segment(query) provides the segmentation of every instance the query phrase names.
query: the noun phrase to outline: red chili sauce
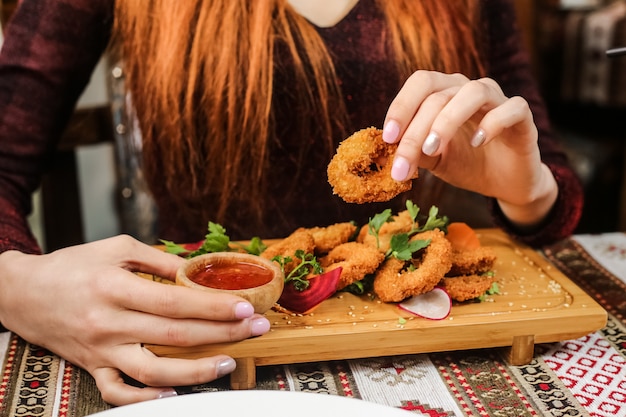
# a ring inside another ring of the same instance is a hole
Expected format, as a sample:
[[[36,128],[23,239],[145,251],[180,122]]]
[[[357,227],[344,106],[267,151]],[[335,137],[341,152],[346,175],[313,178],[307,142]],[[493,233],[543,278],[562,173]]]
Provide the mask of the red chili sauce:
[[[188,278],[194,282],[201,285],[217,289],[235,290],[251,288],[263,285],[271,281],[273,275],[272,271],[259,265],[248,263],[238,263],[236,264],[212,264],[206,265],[205,269],[197,271]]]

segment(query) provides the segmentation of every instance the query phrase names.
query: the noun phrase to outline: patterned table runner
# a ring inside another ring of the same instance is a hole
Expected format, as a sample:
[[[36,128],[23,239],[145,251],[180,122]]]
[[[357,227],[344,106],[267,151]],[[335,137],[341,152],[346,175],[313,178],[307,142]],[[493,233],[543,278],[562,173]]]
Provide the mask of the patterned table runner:
[[[626,235],[620,233],[597,236],[581,235],[544,248],[543,254],[569,277],[598,301],[610,313],[606,328],[577,340],[537,345],[532,363],[522,366],[511,366],[506,363],[503,349],[490,349],[309,363],[292,365],[259,367],[257,373],[258,390],[291,390],[352,397],[405,409],[422,416],[626,416],[626,311]],[[0,385],[0,416],[67,416],[80,417],[109,408],[102,400],[93,380],[87,373],[40,348],[26,343],[14,335],[3,333],[0,337],[0,354],[6,350]],[[178,388],[180,394],[228,389],[228,377],[209,384]]]

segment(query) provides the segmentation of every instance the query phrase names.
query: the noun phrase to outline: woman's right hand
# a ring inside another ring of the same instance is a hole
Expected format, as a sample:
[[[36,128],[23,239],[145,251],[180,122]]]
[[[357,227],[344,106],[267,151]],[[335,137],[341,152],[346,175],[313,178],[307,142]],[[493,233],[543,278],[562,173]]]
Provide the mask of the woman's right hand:
[[[158,358],[144,347],[143,343],[179,346],[189,346],[241,340],[266,333],[271,325],[265,317],[255,314],[251,305],[241,298],[201,292],[184,287],[154,282],[137,276],[132,272],[144,272],[174,280],[176,271],[184,259],[160,251],[127,236],[120,236],[68,248],[44,255],[27,255],[13,250],[0,254],[0,323],[30,342],[46,348],[87,371],[93,376],[104,400],[114,405],[122,405],[176,394],[172,386],[205,383],[232,372],[236,366],[234,360],[225,355],[196,359]],[[122,373],[148,386],[140,388],[124,384]]]

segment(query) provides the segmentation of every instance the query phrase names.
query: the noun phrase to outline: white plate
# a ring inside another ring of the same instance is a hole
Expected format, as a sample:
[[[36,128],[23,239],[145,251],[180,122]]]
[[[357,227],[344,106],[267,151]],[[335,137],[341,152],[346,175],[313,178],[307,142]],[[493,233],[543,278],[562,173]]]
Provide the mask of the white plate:
[[[152,417],[199,416],[240,417],[244,416],[265,417],[289,416],[308,417],[333,416],[338,415],[366,417],[400,417],[415,416],[415,414],[404,410],[362,400],[334,395],[285,391],[253,390],[240,390],[190,394],[139,403],[115,408],[91,415],[95,417],[127,417],[148,416]]]

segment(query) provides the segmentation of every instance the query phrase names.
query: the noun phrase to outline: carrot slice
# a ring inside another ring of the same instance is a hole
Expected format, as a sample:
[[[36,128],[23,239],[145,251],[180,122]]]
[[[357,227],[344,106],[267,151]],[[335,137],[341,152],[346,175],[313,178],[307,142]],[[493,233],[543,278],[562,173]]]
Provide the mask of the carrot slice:
[[[446,238],[451,242],[453,249],[461,251],[477,249],[481,244],[475,231],[464,222],[453,222],[448,225],[447,230]]]
[[[286,285],[278,302],[280,306],[294,313],[308,313],[336,292],[337,284],[340,278],[342,269],[340,266],[334,269],[316,276],[309,279],[310,283],[309,287],[303,291],[299,291],[290,283]]]

